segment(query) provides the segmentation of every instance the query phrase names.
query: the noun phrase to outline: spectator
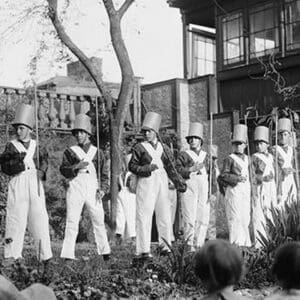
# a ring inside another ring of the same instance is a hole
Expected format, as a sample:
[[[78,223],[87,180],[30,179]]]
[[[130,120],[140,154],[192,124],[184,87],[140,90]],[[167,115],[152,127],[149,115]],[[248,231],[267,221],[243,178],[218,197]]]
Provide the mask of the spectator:
[[[242,274],[242,256],[237,247],[224,240],[218,239],[209,241],[195,254],[195,274],[203,281],[209,293],[201,299],[206,300],[234,300],[249,299],[238,295],[233,292],[233,286],[239,282]]]
[[[283,290],[266,298],[266,300],[273,300],[286,299],[293,300],[300,299],[300,242],[289,242],[284,244],[277,249],[274,262],[272,269],[272,273],[276,278],[279,284]]]

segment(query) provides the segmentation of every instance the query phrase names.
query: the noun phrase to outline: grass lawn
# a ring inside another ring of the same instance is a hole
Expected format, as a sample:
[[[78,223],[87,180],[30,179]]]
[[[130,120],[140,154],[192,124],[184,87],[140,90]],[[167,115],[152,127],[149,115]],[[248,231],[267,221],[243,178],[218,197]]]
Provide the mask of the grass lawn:
[[[168,257],[163,257],[158,254],[154,255],[153,263],[149,264],[142,264],[138,266],[132,266],[132,261],[134,257],[135,247],[132,243],[123,243],[121,246],[112,244],[112,250],[111,259],[107,262],[103,261],[102,257],[97,254],[95,245],[87,243],[81,243],[76,245],[76,261],[66,262],[59,257],[61,249],[62,242],[52,242],[52,248],[54,257],[49,265],[49,269],[47,273],[43,274],[44,266],[38,263],[36,256],[34,247],[30,245],[25,246],[23,253],[24,259],[10,266],[2,266],[1,270],[20,290],[35,282],[41,282],[46,284],[53,288],[58,299],[99,299],[108,298],[112,299],[119,298],[141,299],[170,298],[184,298],[193,297],[201,295],[200,289],[193,285],[184,284],[178,285],[171,281],[174,273]]]
[[[112,250],[111,259],[107,262],[103,261],[102,257],[97,254],[95,245],[87,243],[77,243],[76,248],[76,256],[79,260],[67,262],[59,257],[61,249],[62,242],[52,242],[52,248],[54,257],[49,264],[49,269],[44,274],[44,266],[38,263],[33,245],[25,245],[23,253],[25,259],[10,266],[1,266],[1,272],[6,275],[20,290],[35,282],[41,282],[53,288],[58,299],[118,299],[122,298],[139,299],[197,299],[205,292],[191,271],[191,255],[180,255],[180,245],[175,246],[177,250],[167,257],[159,255],[154,249],[158,246],[153,246],[154,257],[153,262],[133,266],[132,261],[134,257],[135,247],[132,243],[124,243],[120,246],[111,241]],[[251,299],[263,299],[263,296],[269,293],[268,289],[250,289],[238,290],[239,294],[246,295]],[[3,246],[0,253],[3,258]]]

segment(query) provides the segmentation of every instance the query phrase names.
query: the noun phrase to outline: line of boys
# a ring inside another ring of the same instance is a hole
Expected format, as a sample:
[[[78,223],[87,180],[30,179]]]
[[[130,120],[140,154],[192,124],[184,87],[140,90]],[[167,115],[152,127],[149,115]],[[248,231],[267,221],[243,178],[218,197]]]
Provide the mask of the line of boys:
[[[210,165],[208,154],[202,150],[203,140],[203,126],[199,123],[191,123],[187,140],[191,148],[180,153],[175,166],[172,154],[169,148],[160,142],[158,134],[161,117],[158,113],[148,112],[145,117],[142,128],[146,140],[132,148],[132,154],[129,164],[129,170],[137,176],[136,203],[136,254],[144,258],[150,257],[150,242],[153,211],[155,211],[160,244],[165,252],[169,251],[167,246],[172,240],[172,225],[170,204],[168,200],[168,178],[173,182],[176,188],[181,194],[181,199],[184,235],[188,239],[192,250],[203,245],[208,228],[210,204],[208,200],[208,174]],[[27,220],[30,229],[41,252],[41,259],[47,261],[52,255],[50,245],[48,219],[43,188],[40,180],[45,180],[47,168],[47,153],[40,150],[38,170],[37,165],[36,143],[31,138],[34,116],[33,106],[22,104],[17,111],[13,125],[16,129],[17,139],[8,143],[4,152],[1,156],[2,172],[14,176],[9,183],[7,209],[5,257],[18,259],[21,255]],[[110,249],[104,224],[104,216],[101,198],[108,189],[108,178],[102,151],[97,156],[97,148],[90,143],[91,125],[88,115],[77,115],[72,132],[79,144],[65,150],[60,171],[70,182],[67,194],[67,217],[65,235],[61,256],[68,259],[75,259],[75,244],[78,231],[78,224],[83,205],[87,205],[92,221],[98,254],[102,255],[105,260],[109,259]],[[235,126],[232,143],[234,151],[225,161],[219,182],[225,190],[225,205],[229,225],[230,241],[242,245],[250,245],[248,226],[250,222],[250,188],[247,156],[243,154],[247,140],[247,129],[240,124]],[[255,202],[257,207],[264,201],[268,192],[260,192],[268,189],[265,183],[274,181],[274,172],[260,154],[254,157],[253,163],[256,186],[262,186]],[[277,150],[278,163],[282,176],[281,193],[291,190],[293,194],[296,190],[293,182],[289,190],[293,170],[289,161],[293,158],[289,149],[285,152],[284,130],[279,133],[282,137]],[[101,172],[101,189],[99,186],[96,171],[99,164]],[[259,159],[272,170],[268,173],[261,163],[256,163]],[[256,142],[268,144],[268,139],[256,139]],[[264,203],[261,207],[263,214],[269,207]],[[262,213],[257,208],[257,216]],[[258,220],[257,227],[262,224]],[[281,199],[286,199],[283,193]]]
[[[257,152],[252,155],[250,163],[244,153],[247,146],[247,126],[242,124],[238,124],[234,126],[232,142],[232,152],[224,161],[222,170],[218,180],[221,190],[223,191],[225,207],[229,230],[229,238],[230,242],[242,246],[251,246],[249,227],[251,219],[251,208],[252,210],[252,218],[255,242],[255,246],[260,247],[259,236],[259,231],[262,235],[266,235],[265,229],[266,221],[266,217],[271,218],[270,210],[271,206],[283,208],[285,202],[289,203],[296,200],[297,196],[297,190],[294,177],[295,170],[293,149],[290,145],[292,126],[290,119],[283,118],[278,120],[278,143],[269,149],[269,128],[262,126],[256,127],[254,134],[254,141]]]

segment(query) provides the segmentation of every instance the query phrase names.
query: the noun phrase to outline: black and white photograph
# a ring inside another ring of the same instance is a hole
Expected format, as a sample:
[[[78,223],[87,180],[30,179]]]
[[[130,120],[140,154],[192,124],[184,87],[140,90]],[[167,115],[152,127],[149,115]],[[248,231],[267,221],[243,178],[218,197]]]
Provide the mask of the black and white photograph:
[[[0,0],[0,300],[152,299],[252,300],[300,300],[300,0]]]

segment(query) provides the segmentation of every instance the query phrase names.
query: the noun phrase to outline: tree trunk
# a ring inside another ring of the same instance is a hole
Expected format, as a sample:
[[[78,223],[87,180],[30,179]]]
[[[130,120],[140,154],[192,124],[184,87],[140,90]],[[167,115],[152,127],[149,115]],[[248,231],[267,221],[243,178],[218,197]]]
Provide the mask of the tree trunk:
[[[116,210],[117,206],[118,186],[118,181],[119,175],[121,171],[121,163],[122,135],[122,126],[112,118],[110,120],[110,144],[111,166],[111,185],[110,189],[111,199],[111,223],[110,225],[112,230],[115,230],[116,226]]]
[[[113,229],[115,228],[116,218],[116,208],[118,192],[118,178],[121,171],[121,157],[123,128],[133,90],[134,82],[134,75],[127,49],[122,37],[121,20],[124,15],[134,0],[125,0],[118,11],[114,8],[113,0],[102,0],[109,18],[112,44],[120,66],[122,77],[120,92],[118,98],[116,116],[113,115],[112,98],[103,81],[101,75],[98,71],[91,63],[85,54],[71,39],[67,34],[58,16],[57,9],[57,0],[47,0],[48,4],[48,15],[52,22],[60,39],[81,62],[86,68],[96,84],[102,97],[105,101],[110,119],[110,123],[111,169],[111,224]]]

